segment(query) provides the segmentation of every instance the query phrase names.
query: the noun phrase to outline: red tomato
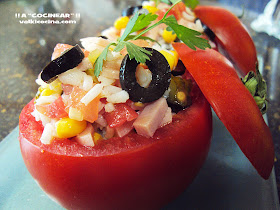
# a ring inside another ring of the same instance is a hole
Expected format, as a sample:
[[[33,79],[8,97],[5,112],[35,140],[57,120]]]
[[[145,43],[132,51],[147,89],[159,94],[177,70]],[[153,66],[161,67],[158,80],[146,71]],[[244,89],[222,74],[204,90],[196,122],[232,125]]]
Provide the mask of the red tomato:
[[[131,121],[137,118],[138,116],[138,114],[129,106],[123,103],[119,104],[115,104],[115,110],[111,112],[106,112],[104,115],[105,118],[109,126],[112,128],[120,126],[123,124],[127,121]]]
[[[67,111],[66,113],[65,108],[61,95],[60,97],[53,102],[53,103],[46,105],[36,105],[36,109],[41,113],[45,115],[50,118],[62,118],[68,116]]]
[[[68,86],[67,89],[71,89],[71,92],[69,91],[70,96],[68,101],[66,101],[66,111],[69,112],[69,108],[71,107],[76,108],[81,111],[84,120],[85,120],[92,123],[98,118],[98,110],[100,98],[100,96],[97,97],[93,99],[90,103],[86,105],[84,104],[80,101],[87,92],[86,91],[75,86],[76,87],[69,88]],[[66,88],[64,85],[63,88]]]
[[[183,2],[179,2],[181,3],[176,4],[169,12],[167,16],[169,16],[174,15],[177,20],[181,19],[182,17],[182,13],[185,11],[186,7],[184,3]],[[168,10],[169,9],[165,9],[163,10],[158,10],[156,14],[158,15],[158,19],[162,19],[164,15]]]
[[[245,155],[263,178],[268,179],[272,169],[274,161],[274,150],[272,136],[253,97],[242,82],[229,61],[217,51],[210,49],[193,51],[183,43],[174,43],[173,46],[178,53],[182,61],[200,88],[214,110],[231,134]]]
[[[27,168],[42,189],[66,208],[71,209],[158,209],[172,200],[185,190],[197,174],[205,160],[209,149],[212,130],[212,117],[209,105],[201,93],[199,93],[190,107],[173,116],[173,122],[168,125],[157,130],[153,138],[146,138],[138,135],[133,131],[121,138],[117,137],[101,141],[94,147],[86,147],[68,139],[56,140],[50,145],[43,145],[39,139],[43,130],[41,123],[37,122],[31,114],[34,104],[32,100],[21,112],[19,125],[20,129],[19,139],[22,155]]]
[[[224,48],[226,52],[232,60],[237,66],[241,72],[242,76],[246,75],[250,71],[255,71],[256,66],[257,62],[257,55],[255,46],[253,41],[251,37],[246,29],[240,20],[233,14],[224,8],[211,6],[197,6],[194,11],[197,17],[206,25],[213,31],[216,36],[217,40],[216,41]]]

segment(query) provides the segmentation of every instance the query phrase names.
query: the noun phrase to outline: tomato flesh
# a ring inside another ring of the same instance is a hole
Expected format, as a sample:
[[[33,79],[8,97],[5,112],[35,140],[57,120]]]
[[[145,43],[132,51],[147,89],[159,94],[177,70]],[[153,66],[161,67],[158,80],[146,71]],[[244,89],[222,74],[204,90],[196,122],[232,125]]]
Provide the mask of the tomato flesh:
[[[70,139],[56,140],[50,145],[44,145],[39,140],[44,127],[31,116],[34,105],[32,100],[21,112],[19,125],[20,129],[19,139],[21,151],[26,167],[45,192],[55,199],[62,205],[68,209],[151,209],[160,208],[182,193],[195,177],[205,160],[208,153],[212,131],[212,118],[210,106],[200,92],[193,100],[193,105],[173,116],[173,122],[157,130],[152,139],[137,135],[134,130],[122,138],[116,137],[102,141],[94,147],[86,147],[78,144]]]
[[[131,121],[137,118],[138,116],[138,114],[129,106],[123,103],[119,103],[121,104],[115,104],[115,110],[114,110],[111,112],[106,112],[104,115],[105,118],[109,126],[112,128],[120,126],[126,122],[129,121]]]
[[[68,116],[67,111],[66,113],[65,108],[61,95],[60,97],[53,102],[53,103],[46,105],[36,105],[36,109],[41,113],[45,115],[50,118],[62,118]]]

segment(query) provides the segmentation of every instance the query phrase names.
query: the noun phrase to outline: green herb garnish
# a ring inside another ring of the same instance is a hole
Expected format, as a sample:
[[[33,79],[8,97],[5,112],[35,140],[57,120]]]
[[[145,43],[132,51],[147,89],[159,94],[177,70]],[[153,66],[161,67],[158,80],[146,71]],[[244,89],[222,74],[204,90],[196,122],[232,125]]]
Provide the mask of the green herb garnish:
[[[117,42],[112,42],[105,48],[97,59],[94,65],[94,73],[97,78],[102,70],[104,60],[106,60],[107,55],[110,45],[115,46],[113,52],[120,52],[125,46],[126,48],[130,59],[134,58],[137,62],[141,63],[145,63],[150,58],[147,56],[152,54],[143,48],[136,45],[128,41],[130,40],[145,39],[152,41],[156,41],[144,36],[143,35],[150,30],[163,23],[167,25],[169,29],[175,32],[178,38],[191,48],[191,49],[196,50],[196,46],[201,49],[211,48],[207,40],[199,37],[202,34],[198,32],[178,24],[176,18],[172,15],[167,17],[168,13],[174,6],[181,1],[175,0],[170,0],[173,4],[170,8],[165,14],[162,19],[157,22],[153,24],[152,23],[158,16],[154,14],[141,14],[140,16],[138,12],[132,17],[128,23],[126,28],[123,34]],[[142,32],[137,35],[132,35],[134,32],[142,30]]]
[[[252,71],[249,72],[242,80],[243,83],[249,91],[253,97],[257,104],[262,114],[265,114],[267,111],[268,106],[267,93],[267,86],[266,82],[263,78],[260,72],[259,73],[258,65],[256,65],[256,73],[255,73]]]
[[[183,0],[184,4],[188,7],[192,9],[194,9],[199,3],[199,1],[197,0]]]

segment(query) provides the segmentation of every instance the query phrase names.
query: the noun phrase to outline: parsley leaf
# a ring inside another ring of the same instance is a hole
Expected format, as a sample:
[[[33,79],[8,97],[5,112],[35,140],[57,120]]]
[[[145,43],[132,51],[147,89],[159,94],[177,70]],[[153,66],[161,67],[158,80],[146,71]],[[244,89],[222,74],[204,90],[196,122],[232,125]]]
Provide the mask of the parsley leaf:
[[[159,42],[149,37],[143,36],[141,36],[136,39],[148,40],[152,42],[155,42],[160,45],[160,43],[157,43]],[[136,36],[137,35],[128,35],[124,41],[133,40]]]
[[[195,46],[201,49],[211,48],[211,47],[208,42],[208,41],[200,37],[201,33],[178,24],[174,16],[173,15],[168,17],[163,21],[163,22],[175,32],[178,38],[191,48],[191,49],[196,50]]]
[[[104,59],[106,62],[107,55],[109,48],[111,45],[115,45],[115,43],[111,43],[104,48],[106,49],[104,49],[96,60],[94,64],[94,73],[97,78],[102,70],[103,64]]]
[[[163,23],[167,25],[169,30],[176,33],[177,37],[192,49],[196,50],[196,47],[201,48],[199,49],[211,48],[207,40],[206,40],[198,36],[202,34],[198,32],[178,24],[176,18],[172,15],[167,17],[168,14],[173,7],[182,0],[169,0],[173,5],[169,9],[164,15],[162,19],[155,23],[151,24],[158,16],[154,14],[143,14],[135,13],[131,19],[130,19],[124,32],[120,39],[116,43],[114,42],[110,43],[102,52],[96,61],[94,65],[95,69],[94,72],[97,78],[102,70],[103,61],[106,60],[107,54],[110,46],[113,45],[115,46],[114,52],[119,52],[126,47],[128,54],[130,59],[134,59],[138,62],[143,63],[150,59],[148,55],[151,55],[151,52],[128,41],[131,40],[143,39],[145,40],[156,41],[148,37],[144,37],[143,35],[150,30]],[[197,5],[198,0],[188,0],[187,6],[188,5],[193,8]],[[135,35],[131,34],[139,30],[143,30],[139,34]]]
[[[125,42],[125,45],[130,59],[134,59],[133,58],[138,62],[140,63],[144,63],[147,61],[145,60],[149,60],[151,59],[147,56],[152,54],[151,53],[151,52],[145,49],[130,42]]]
[[[183,1],[186,6],[192,8],[190,9],[194,9],[199,3],[199,1],[197,0],[183,0]]]
[[[129,21],[127,25],[123,34],[119,40],[120,42],[123,41],[124,41],[124,40],[128,35],[132,33],[133,32],[131,32],[134,27],[137,20],[139,16],[139,12],[136,12],[133,16]]]
[[[130,59],[134,59],[133,58],[138,62],[141,63],[145,63],[146,61],[151,59],[147,56],[152,54],[151,53],[151,52],[145,49],[130,42],[126,41],[120,41],[115,48],[114,51],[117,52],[121,51],[125,46],[126,48]]]
[[[137,19],[135,23],[133,28],[130,33],[132,33],[143,29],[151,24],[151,22],[157,19],[158,15],[152,14],[153,13],[150,13],[146,14],[141,14]]]

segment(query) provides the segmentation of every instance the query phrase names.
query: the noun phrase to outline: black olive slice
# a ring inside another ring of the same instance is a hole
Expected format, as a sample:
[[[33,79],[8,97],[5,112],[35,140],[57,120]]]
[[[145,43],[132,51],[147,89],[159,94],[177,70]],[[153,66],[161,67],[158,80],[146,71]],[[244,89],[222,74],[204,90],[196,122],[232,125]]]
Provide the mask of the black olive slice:
[[[84,56],[84,54],[82,50],[79,45],[75,45],[75,46],[65,51],[62,55],[57,58],[53,60],[42,70],[41,74],[41,78],[44,82],[49,83],[50,83],[58,77],[56,76],[64,72],[77,66],[83,60]]]
[[[206,25],[201,21],[202,27],[204,32],[209,38],[209,39],[213,41],[215,39],[215,35],[213,31]],[[195,22],[200,19],[198,18],[195,20]]]
[[[173,76],[177,76],[182,75],[185,73],[186,68],[181,60],[178,60],[178,62],[175,68],[175,69],[172,70],[171,73]]]
[[[108,37],[101,35],[99,37],[104,39],[108,39]]]
[[[135,102],[140,102],[145,103],[154,101],[160,98],[168,88],[170,83],[171,78],[171,74],[170,67],[167,61],[163,55],[155,49],[149,48],[144,48],[153,54],[149,55],[150,61],[148,59],[145,64],[147,65],[152,74],[152,80],[149,85],[149,86],[145,88],[139,85],[136,79],[135,73],[136,69],[139,64],[135,59],[130,60],[128,54],[124,58],[121,65],[120,72],[120,82],[122,89],[127,91],[131,100]]]
[[[143,8],[142,7],[141,5],[139,6],[134,6],[128,7],[128,8],[123,10],[122,12],[122,16],[129,16],[133,15],[133,14]]]

